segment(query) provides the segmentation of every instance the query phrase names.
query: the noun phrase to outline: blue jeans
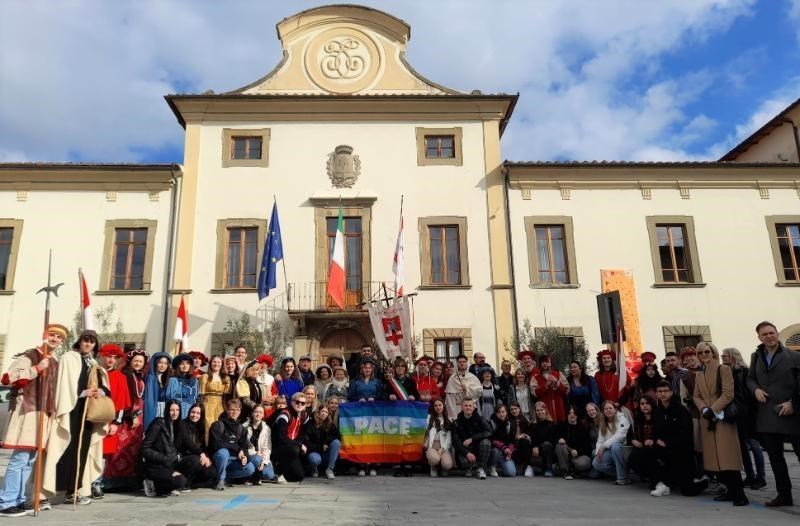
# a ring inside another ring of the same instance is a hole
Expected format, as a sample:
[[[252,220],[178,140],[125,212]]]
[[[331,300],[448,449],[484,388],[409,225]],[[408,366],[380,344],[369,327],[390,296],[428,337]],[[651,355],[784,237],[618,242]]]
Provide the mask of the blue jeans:
[[[752,478],[765,479],[765,463],[764,456],[761,445],[757,439],[753,438],[740,437],[740,443],[743,466],[747,477]],[[752,452],[752,461],[749,453]],[[755,472],[754,470],[755,463]]]
[[[605,450],[601,462],[596,456],[592,462],[592,468],[598,472],[610,475],[615,475],[617,480],[625,480],[627,473],[622,444],[613,444],[609,450]]]
[[[340,452],[341,444],[339,440],[335,439],[330,444],[327,450],[322,453],[314,452],[309,453],[307,457],[312,470],[317,468],[323,463],[327,466],[326,469],[334,469]]]
[[[213,456],[213,462],[217,470],[218,481],[224,481],[230,479],[236,479],[249,477],[253,475],[255,471],[255,467],[252,460],[255,455],[249,458],[247,464],[243,465],[237,457],[231,457],[229,450],[223,448],[215,452]]]
[[[505,458],[501,451],[494,447],[490,456],[490,466],[496,466],[501,469],[503,476],[510,477],[516,477],[516,466],[513,459],[509,460]]]
[[[34,463],[36,458],[36,452],[22,449],[14,449],[9,459],[5,474],[4,487],[0,495],[0,509],[6,509],[16,506],[20,506],[26,502],[25,490]]]
[[[265,465],[261,472],[261,478],[268,480],[274,480],[275,478],[274,468],[271,462]],[[259,455],[255,455],[250,457],[250,461],[253,465],[256,471],[261,464],[263,460]]]

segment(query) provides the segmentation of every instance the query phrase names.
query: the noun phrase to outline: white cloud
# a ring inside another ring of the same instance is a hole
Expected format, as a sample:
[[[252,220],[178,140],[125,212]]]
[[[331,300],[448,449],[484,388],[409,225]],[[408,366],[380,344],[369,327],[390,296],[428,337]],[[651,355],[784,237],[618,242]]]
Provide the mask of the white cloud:
[[[711,85],[715,74],[705,70],[672,76],[661,67],[663,56],[725,31],[736,18],[748,15],[754,0],[707,0],[643,3],[638,0],[598,2],[464,2],[460,0],[439,0],[434,11],[427,0],[401,2],[365,2],[405,20],[413,27],[408,59],[420,72],[435,81],[464,91],[521,92],[520,102],[504,139],[504,155],[513,159],[671,159],[692,157],[685,152],[697,130],[710,123],[685,109]],[[142,150],[172,148],[180,151],[184,135],[161,97],[170,92],[226,91],[248,84],[272,69],[282,56],[274,29],[276,21],[319,2],[277,2],[141,1],[134,3],[87,1],[54,4],[9,0],[0,5],[0,143],[17,158],[62,161],[72,156],[89,161],[140,161]]]

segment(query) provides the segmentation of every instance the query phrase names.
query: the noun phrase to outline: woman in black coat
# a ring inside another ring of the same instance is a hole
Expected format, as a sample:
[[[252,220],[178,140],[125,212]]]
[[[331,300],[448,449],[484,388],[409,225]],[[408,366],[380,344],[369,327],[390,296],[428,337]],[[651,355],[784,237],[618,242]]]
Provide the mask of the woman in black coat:
[[[293,394],[291,400],[287,408],[280,412],[272,427],[272,441],[273,447],[272,458],[277,476],[283,475],[288,482],[298,482],[304,479],[304,470],[300,458],[307,453],[307,448],[303,442],[303,427],[307,419],[305,409],[307,400],[303,392]]]
[[[204,414],[203,405],[195,404],[188,410],[188,417],[178,423],[178,431],[175,437],[175,445],[179,455],[179,459],[176,468],[186,479],[186,486],[177,491],[188,491],[192,484],[199,481],[212,482],[216,477],[216,472],[211,459],[207,454],[205,440]]]
[[[153,420],[147,430],[140,449],[140,454],[144,463],[143,474],[145,478],[144,483],[145,494],[150,497],[165,497],[169,495],[178,495],[177,489],[186,487],[186,478],[177,469],[179,457],[175,442],[181,411],[180,403],[174,399],[166,402],[164,413],[166,417],[158,417]]]

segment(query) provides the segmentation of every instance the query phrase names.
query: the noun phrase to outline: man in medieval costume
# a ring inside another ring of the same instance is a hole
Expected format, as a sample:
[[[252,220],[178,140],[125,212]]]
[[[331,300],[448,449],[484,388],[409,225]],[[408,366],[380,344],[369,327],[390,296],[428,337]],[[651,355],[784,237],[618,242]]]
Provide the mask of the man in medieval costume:
[[[474,400],[479,399],[482,393],[482,385],[480,380],[473,374],[468,371],[469,362],[467,357],[463,354],[458,356],[456,362],[457,366],[457,370],[448,380],[445,390],[446,395],[445,402],[448,418],[454,421],[461,410],[461,402],[466,399]]]
[[[3,447],[12,450],[5,473],[3,488],[0,494],[0,517],[17,517],[25,515],[26,488],[36,457],[38,427],[40,412],[44,409],[44,415],[42,435],[42,446],[46,445],[45,439],[48,435],[51,416],[55,410],[55,387],[59,364],[51,354],[62,344],[68,333],[67,328],[59,324],[49,324],[46,329],[46,338],[42,345],[28,350],[17,356],[0,381],[3,385],[12,387],[9,398],[9,410],[10,414]],[[48,500],[42,500],[39,509],[51,509]]]
[[[95,331],[85,330],[70,350],[60,358],[56,388],[56,408],[49,434],[48,449],[44,468],[43,489],[47,495],[53,495],[61,491],[65,492],[65,501],[72,500],[77,476],[78,484],[78,504],[91,504],[91,484],[102,474],[103,460],[103,439],[106,435],[108,423],[83,422],[85,414],[84,410],[88,397],[97,398],[110,395],[107,373],[95,363],[93,356],[99,346]],[[90,388],[90,376],[98,376],[98,387]]]

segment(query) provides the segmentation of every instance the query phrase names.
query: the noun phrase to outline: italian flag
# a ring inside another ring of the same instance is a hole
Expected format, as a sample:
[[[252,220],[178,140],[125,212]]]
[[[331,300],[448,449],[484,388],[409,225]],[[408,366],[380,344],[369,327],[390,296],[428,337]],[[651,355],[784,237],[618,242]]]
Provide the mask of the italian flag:
[[[345,282],[344,255],[343,212],[340,204],[339,207],[337,229],[329,272],[327,290],[328,293],[340,309],[344,310]]]

